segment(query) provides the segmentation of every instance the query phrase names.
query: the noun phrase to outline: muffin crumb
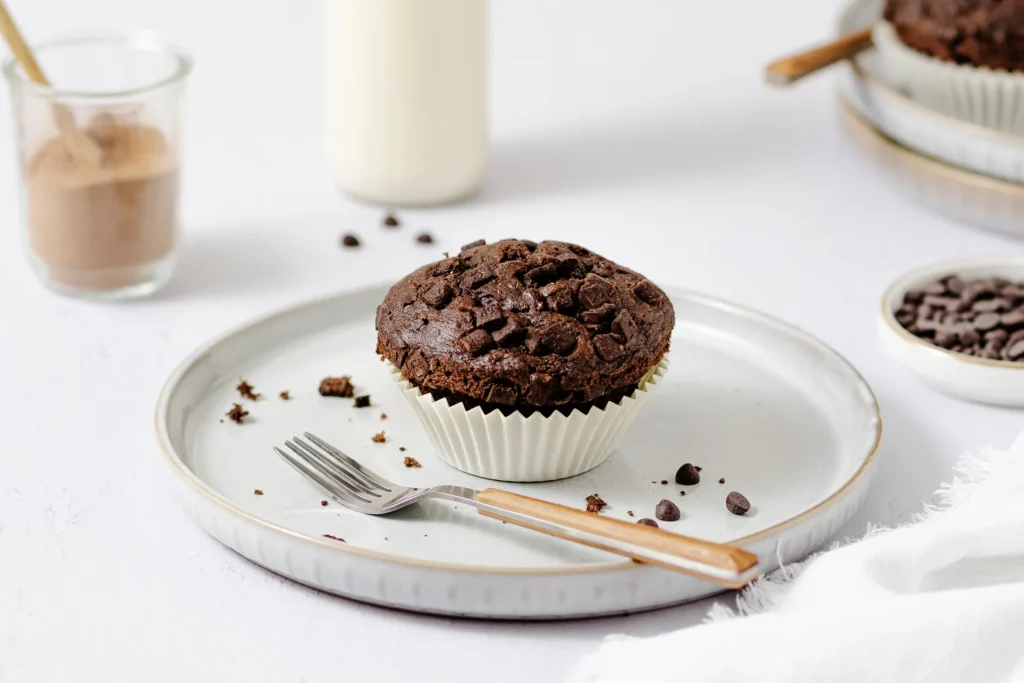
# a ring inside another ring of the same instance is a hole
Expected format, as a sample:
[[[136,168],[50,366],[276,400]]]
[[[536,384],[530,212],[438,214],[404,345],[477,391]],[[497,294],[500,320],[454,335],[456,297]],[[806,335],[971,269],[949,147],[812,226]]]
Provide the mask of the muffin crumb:
[[[422,468],[421,464],[414,458],[406,456],[403,461],[406,468]]]
[[[263,490],[259,489],[254,489],[254,495],[259,496],[263,496],[264,494]]]
[[[371,399],[370,395],[364,395],[362,396],[357,396],[354,398],[353,407],[358,408],[370,407],[371,403]]]
[[[375,443],[386,443],[386,435],[384,431],[380,432],[375,434],[371,437],[371,441]]]
[[[254,401],[259,399],[261,395],[253,391],[254,387],[245,380],[241,380],[240,384],[236,388],[236,389],[242,397]]]
[[[279,395],[281,399],[286,401],[290,400],[290,392],[286,390],[285,391],[281,391]]]
[[[351,382],[351,376],[342,376],[340,377],[328,377],[322,380],[319,387],[319,394],[326,397],[332,397],[351,398],[354,394],[354,386]]]
[[[586,512],[598,514],[608,504],[596,493],[586,497]]]
[[[234,403],[230,411],[225,415],[237,424],[242,424],[249,413],[248,411],[244,410],[240,404]]]

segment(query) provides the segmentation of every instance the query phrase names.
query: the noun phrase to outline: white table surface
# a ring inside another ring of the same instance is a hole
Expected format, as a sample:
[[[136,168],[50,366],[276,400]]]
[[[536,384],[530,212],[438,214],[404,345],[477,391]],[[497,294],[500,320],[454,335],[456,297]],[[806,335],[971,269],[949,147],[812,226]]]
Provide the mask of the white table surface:
[[[382,210],[350,202],[335,191],[323,163],[319,3],[122,0],[10,0],[26,34],[38,38],[76,29],[149,27],[166,35],[194,54],[184,191],[184,237],[178,278],[160,297],[126,305],[100,305],[58,298],[36,286],[20,252],[17,182],[6,88],[0,96],[0,468],[0,681],[276,681],[393,680],[420,668],[424,680],[554,680],[609,633],[650,635],[701,621],[709,602],[623,618],[555,624],[493,624],[407,615],[322,595],[267,573],[204,536],[179,512],[164,487],[151,426],[154,399],[166,375],[195,345],[237,323],[310,297],[397,276],[469,240],[513,236],[575,240],[664,282],[700,289],[765,310],[808,329],[838,349],[862,371],[878,395],[885,423],[880,473],[864,509],[844,532],[906,519],[950,473],[955,457],[982,444],[1006,445],[1024,424],[1020,412],[961,403],[923,388],[881,351],[875,339],[875,314],[883,285],[910,267],[945,257],[1020,249],[1018,243],[951,223],[903,201],[859,158],[837,124],[833,78],[817,78],[786,93],[769,89],[760,80],[764,61],[828,34],[838,7],[836,0],[695,3],[658,0],[503,0],[493,3],[493,160],[484,192],[461,206],[401,212],[408,227],[387,234],[377,227]],[[340,233],[350,230],[361,234],[367,246],[356,254],[336,248]],[[433,248],[412,244],[413,231],[423,227],[440,239]]]

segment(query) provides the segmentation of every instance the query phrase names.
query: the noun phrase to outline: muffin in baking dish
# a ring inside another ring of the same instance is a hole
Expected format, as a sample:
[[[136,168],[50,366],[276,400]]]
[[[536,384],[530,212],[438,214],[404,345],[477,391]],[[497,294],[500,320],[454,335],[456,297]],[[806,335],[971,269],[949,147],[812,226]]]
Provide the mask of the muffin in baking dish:
[[[884,21],[878,22],[873,31],[873,41],[882,59],[882,65],[889,83],[923,105],[941,113],[1002,132],[1024,136],[1024,0],[887,0],[883,13]]]
[[[568,477],[596,466],[608,455],[663,372],[675,318],[672,303],[663,291],[638,273],[622,267],[582,247],[568,243],[506,240],[492,244],[468,245],[459,255],[419,268],[392,287],[377,312],[377,352],[395,367],[396,375],[443,458],[460,469],[491,478],[525,481]]]

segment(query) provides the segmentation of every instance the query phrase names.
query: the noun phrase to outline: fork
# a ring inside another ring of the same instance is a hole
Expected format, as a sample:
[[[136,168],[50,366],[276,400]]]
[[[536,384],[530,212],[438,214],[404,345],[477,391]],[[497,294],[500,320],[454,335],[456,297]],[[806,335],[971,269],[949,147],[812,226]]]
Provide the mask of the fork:
[[[741,588],[757,575],[757,556],[740,548],[679,535],[654,527],[627,522],[494,488],[479,491],[461,486],[444,485],[428,488],[411,488],[392,483],[310,432],[304,432],[305,439],[297,437],[285,442],[286,450],[274,446],[274,451],[302,475],[316,484],[347,509],[371,515],[386,515],[429,498],[460,502],[477,508],[482,515],[631,558],[637,561],[681,572],[731,588]]]

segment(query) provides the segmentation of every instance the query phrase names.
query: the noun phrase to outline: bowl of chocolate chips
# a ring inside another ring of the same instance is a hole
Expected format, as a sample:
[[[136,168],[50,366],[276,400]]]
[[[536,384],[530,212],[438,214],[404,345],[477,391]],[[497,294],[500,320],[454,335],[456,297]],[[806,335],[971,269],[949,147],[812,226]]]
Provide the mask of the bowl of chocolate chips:
[[[884,347],[900,360],[924,382],[945,393],[972,401],[1005,406],[1024,407],[1024,257],[997,256],[948,261],[924,267],[906,274],[889,286],[883,296],[879,327],[880,339]]]

